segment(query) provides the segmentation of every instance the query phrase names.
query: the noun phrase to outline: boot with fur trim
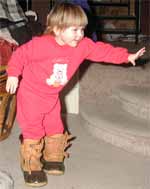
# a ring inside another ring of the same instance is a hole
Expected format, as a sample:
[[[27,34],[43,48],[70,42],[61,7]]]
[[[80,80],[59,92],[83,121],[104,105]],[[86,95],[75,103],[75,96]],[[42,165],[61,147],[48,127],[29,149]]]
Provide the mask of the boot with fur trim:
[[[42,169],[42,165],[40,161],[40,160],[42,153],[41,153],[43,146],[43,140],[37,140],[25,139],[21,145],[20,151],[21,161],[21,166],[24,176],[24,177],[25,182],[28,186],[37,187],[43,186],[47,184],[47,178],[45,173]]]
[[[55,175],[60,175],[64,174],[65,168],[64,163],[64,159],[66,156],[67,158],[69,154],[66,152],[65,151],[68,146],[69,148],[70,143],[68,143],[68,139],[69,141],[72,137],[70,134],[69,136],[67,132],[64,134],[58,134],[51,136],[46,136],[45,139],[45,145],[43,153],[43,168],[48,174]]]

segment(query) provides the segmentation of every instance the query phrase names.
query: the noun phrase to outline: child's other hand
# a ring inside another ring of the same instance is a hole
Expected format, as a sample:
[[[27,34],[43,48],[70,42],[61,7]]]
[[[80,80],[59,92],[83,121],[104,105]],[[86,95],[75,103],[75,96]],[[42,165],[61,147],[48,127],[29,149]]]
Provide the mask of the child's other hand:
[[[132,63],[133,67],[134,66],[136,65],[135,60],[136,60],[144,54],[146,50],[145,51],[145,47],[142,48],[134,54],[130,54],[128,58],[128,61]]]
[[[14,94],[15,93],[18,86],[18,78],[16,77],[11,77],[13,76],[9,77],[8,78],[6,84],[6,91],[11,94]]]

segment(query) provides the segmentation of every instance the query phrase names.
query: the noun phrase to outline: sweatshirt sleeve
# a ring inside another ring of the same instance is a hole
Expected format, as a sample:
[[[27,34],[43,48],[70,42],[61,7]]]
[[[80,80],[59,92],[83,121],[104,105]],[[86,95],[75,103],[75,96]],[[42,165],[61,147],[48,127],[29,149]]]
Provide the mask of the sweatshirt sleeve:
[[[86,51],[87,55],[86,59],[87,59],[98,62],[103,62],[117,64],[128,63],[128,58],[129,54],[127,49],[125,48],[119,47],[115,47],[110,44],[102,42],[94,42],[90,39],[86,38]]]
[[[28,43],[22,45],[15,50],[12,54],[10,59],[8,63],[7,72],[8,76],[13,76],[17,77],[21,75],[22,75],[22,70],[23,72],[24,65],[28,64],[29,60],[30,56],[31,58],[32,45],[32,41],[31,41],[27,42]]]

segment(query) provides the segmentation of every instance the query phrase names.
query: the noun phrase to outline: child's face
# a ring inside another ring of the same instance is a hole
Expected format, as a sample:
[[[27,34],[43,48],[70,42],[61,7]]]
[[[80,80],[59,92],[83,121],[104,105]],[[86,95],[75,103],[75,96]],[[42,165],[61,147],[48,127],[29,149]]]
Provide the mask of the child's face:
[[[55,29],[55,38],[57,43],[62,46],[64,45],[68,45],[72,47],[76,47],[80,41],[81,41],[84,36],[84,27],[82,26],[72,26],[67,28],[63,30],[61,30]]]

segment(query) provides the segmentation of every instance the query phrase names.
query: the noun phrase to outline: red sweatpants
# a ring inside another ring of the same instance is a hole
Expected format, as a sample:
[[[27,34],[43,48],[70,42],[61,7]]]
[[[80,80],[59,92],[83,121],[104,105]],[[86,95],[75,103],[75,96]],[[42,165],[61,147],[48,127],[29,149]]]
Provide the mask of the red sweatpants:
[[[36,139],[40,139],[44,136],[46,135],[48,136],[63,133],[64,129],[64,128],[61,117],[61,110],[60,101],[58,95],[53,95],[47,99],[43,98],[32,93],[26,90],[19,90],[18,94],[17,95],[17,119],[24,139],[31,139],[35,140]]]

